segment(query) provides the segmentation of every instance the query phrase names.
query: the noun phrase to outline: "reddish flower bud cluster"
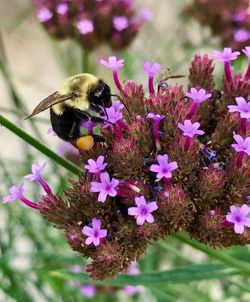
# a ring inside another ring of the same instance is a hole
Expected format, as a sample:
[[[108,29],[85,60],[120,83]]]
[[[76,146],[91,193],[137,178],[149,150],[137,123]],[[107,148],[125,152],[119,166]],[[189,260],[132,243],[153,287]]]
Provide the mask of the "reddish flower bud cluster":
[[[129,0],[108,0],[102,1],[94,0],[90,1],[86,0],[36,0],[36,15],[38,20],[44,27],[49,34],[59,39],[72,38],[78,42],[86,51],[91,51],[103,43],[106,43],[116,50],[123,49],[130,45],[138,33],[145,20],[150,20],[152,17],[152,13],[144,8],[137,17],[136,12],[133,2]]]
[[[96,142],[92,150],[80,152],[80,157],[87,170],[86,176],[72,181],[64,195],[54,195],[42,181],[46,193],[38,204],[30,204],[33,208],[38,208],[45,218],[63,231],[71,248],[82,256],[93,260],[87,269],[93,279],[103,279],[113,277],[127,269],[132,261],[140,259],[145,254],[148,240],[157,240],[174,232],[185,231],[198,241],[215,247],[250,244],[250,208],[245,201],[250,193],[250,126],[247,121],[241,122],[249,114],[250,108],[246,99],[250,94],[248,78],[239,74],[233,75],[230,66],[230,58],[237,56],[230,49],[226,49],[223,53],[213,52],[224,60],[226,76],[223,76],[219,90],[214,89],[213,61],[206,56],[196,55],[191,64],[189,83],[190,90],[184,91],[182,86],[167,86],[157,91],[153,85],[152,68],[148,62],[144,67],[149,76],[149,95],[144,91],[142,86],[130,81],[122,85],[119,80],[117,67],[121,65],[121,61],[112,56],[107,67],[113,70],[115,82],[119,90],[122,103],[114,102],[111,108],[107,108],[108,113],[112,112],[114,122],[107,127],[106,122],[102,127],[103,142]],[[22,188],[13,188],[10,196],[5,197],[5,202],[12,201],[17,198],[27,204]],[[40,172],[42,167],[36,165],[32,168],[37,180],[41,182]],[[235,101],[235,92],[241,92]],[[206,89],[201,86],[205,83]]]
[[[194,0],[184,8],[184,13],[187,15],[198,20],[201,24],[210,27],[212,34],[219,37],[222,45],[228,45],[234,49],[238,49],[243,47],[249,44],[250,40],[250,25],[249,4],[248,0]]]

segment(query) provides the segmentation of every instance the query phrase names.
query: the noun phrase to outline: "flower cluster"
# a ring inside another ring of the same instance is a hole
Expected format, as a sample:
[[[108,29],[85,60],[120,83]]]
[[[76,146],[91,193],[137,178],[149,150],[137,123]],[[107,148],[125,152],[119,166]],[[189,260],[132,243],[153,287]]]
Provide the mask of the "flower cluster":
[[[95,0],[91,1],[83,0],[36,0],[36,14],[38,21],[42,24],[49,34],[59,39],[72,38],[78,42],[87,51],[91,51],[101,44],[106,43],[116,50],[125,49],[134,40],[145,20],[152,20],[152,13],[144,7],[137,16],[133,1],[123,0],[109,0],[101,1]]]
[[[30,180],[37,180],[45,190],[38,203],[31,202],[23,196],[23,186],[11,188],[10,194],[4,198],[4,203],[17,199],[40,211],[42,215],[56,227],[62,229],[69,245],[82,256],[93,260],[85,269],[93,279],[103,279],[116,276],[119,272],[126,271],[132,261],[140,259],[145,253],[148,241],[157,240],[175,232],[186,231],[190,236],[198,241],[214,247],[226,247],[234,245],[244,245],[250,242],[250,208],[247,201],[250,194],[250,128],[248,120],[250,116],[250,108],[248,98],[250,94],[249,71],[250,62],[245,74],[232,72],[230,61],[236,59],[239,54],[226,47],[223,51],[213,51],[213,55],[224,64],[225,72],[221,81],[221,87],[215,89],[213,60],[206,56],[196,55],[191,63],[189,78],[189,88],[186,92],[181,85],[169,86],[161,82],[156,90],[154,84],[154,78],[160,69],[160,64],[145,62],[144,69],[148,76],[148,93],[142,86],[131,80],[121,85],[118,72],[125,62],[111,56],[108,61],[102,60],[101,64],[112,70],[115,83],[120,93],[120,99],[115,101],[112,106],[106,109],[105,122],[99,126],[103,140],[94,144],[93,148],[87,151],[79,151],[79,156],[87,172],[77,180],[70,180],[70,184],[64,194],[57,195],[52,192],[41,176],[42,166],[34,163],[31,174],[25,177]],[[246,47],[243,51],[250,58],[250,47]]]
[[[245,46],[249,44],[250,40],[250,25],[249,4],[248,0],[194,0],[186,6],[184,11],[187,15],[195,18],[203,25],[210,27],[212,34],[219,37],[222,45],[228,45],[234,49],[238,49]]]

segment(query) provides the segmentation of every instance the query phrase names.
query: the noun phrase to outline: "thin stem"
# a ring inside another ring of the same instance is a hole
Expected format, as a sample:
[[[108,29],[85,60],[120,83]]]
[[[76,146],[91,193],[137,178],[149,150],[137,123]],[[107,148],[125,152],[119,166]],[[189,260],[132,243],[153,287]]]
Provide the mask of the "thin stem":
[[[118,71],[117,70],[113,70],[113,76],[114,82],[117,88],[120,92],[123,92],[123,89],[121,84],[119,80],[118,73]]]
[[[81,60],[82,66],[82,72],[86,73],[90,72],[89,69],[89,53],[85,51],[82,51],[82,62]]]
[[[150,94],[150,95],[154,95],[155,94],[154,85],[154,77],[153,76],[149,76],[148,81],[148,86]]]
[[[185,137],[184,150],[185,151],[187,151],[190,147],[191,141],[191,137],[187,136]]]
[[[241,167],[242,166],[243,158],[245,154],[245,153],[246,152],[242,151],[238,153],[240,154],[238,155],[236,163],[237,167]]]
[[[21,196],[20,199],[23,203],[30,207],[35,209],[39,209],[39,205],[34,203],[35,202],[32,202],[23,196]]]
[[[0,116],[0,124],[4,126],[5,127],[32,146],[44,154],[69,171],[73,173],[79,175],[77,174],[83,173],[83,170],[73,164],[67,160],[57,154],[45,146],[37,140],[28,134],[8,120],[1,115]]]
[[[191,119],[193,117],[197,110],[199,106],[199,103],[198,102],[194,102],[189,113],[187,114],[186,119]]]
[[[221,250],[217,250],[193,240],[190,240],[185,234],[177,233],[176,233],[172,236],[174,237],[183,242],[184,242],[189,245],[196,249],[201,251],[210,256],[230,266],[231,267],[236,268],[249,275],[250,271],[250,265],[247,263],[234,258],[227,254]]]

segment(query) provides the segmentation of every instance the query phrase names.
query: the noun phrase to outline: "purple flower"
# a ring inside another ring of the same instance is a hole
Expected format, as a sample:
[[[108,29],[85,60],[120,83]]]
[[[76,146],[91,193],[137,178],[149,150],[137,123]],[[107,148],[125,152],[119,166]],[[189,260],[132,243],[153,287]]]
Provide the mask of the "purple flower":
[[[113,18],[113,27],[118,31],[123,31],[125,29],[129,27],[129,22],[127,18],[123,16],[117,16]]]
[[[74,265],[71,267],[71,271],[75,273],[80,273],[82,270],[80,266],[78,265]]]
[[[243,28],[239,29],[234,32],[234,40],[238,42],[244,42],[248,40],[250,36],[250,35],[249,31]]]
[[[41,173],[44,169],[46,165],[46,163],[40,164],[38,162],[34,162],[36,163],[32,164],[32,174],[29,174],[24,177],[24,178],[29,180],[32,181],[38,181],[42,178]]]
[[[135,202],[137,206],[138,207],[132,207],[128,208],[128,214],[136,217],[136,221],[137,225],[143,225],[146,220],[148,223],[152,223],[154,222],[154,218],[152,214],[151,213],[159,208],[158,207],[156,203],[157,202],[152,202],[146,203],[146,201],[144,197],[142,196],[140,197],[135,197]]]
[[[4,204],[10,202],[12,202],[16,200],[19,200],[28,206],[35,209],[38,209],[39,207],[37,204],[29,200],[23,196],[24,190],[24,184],[22,183],[18,186],[13,185],[9,190],[10,194],[3,197],[3,202]]]
[[[111,108],[106,108],[107,117],[106,115],[104,115],[100,117],[107,121],[108,122],[104,123],[103,128],[107,128],[108,127],[112,125],[110,124],[115,124],[117,121],[122,119],[122,112],[118,111],[116,111],[114,107],[109,107]]]
[[[52,12],[48,9],[44,7],[45,8],[41,8],[37,13],[37,19],[41,22],[45,22],[49,21],[52,17],[53,16]]]
[[[104,60],[100,60],[100,64],[108,68],[114,70],[112,71],[117,71],[118,69],[123,67],[124,65],[124,60],[122,59],[118,60],[116,56],[110,56],[108,59],[108,61]]]
[[[229,108],[229,112],[239,112],[241,118],[246,118],[246,119],[250,118],[250,102],[248,102],[242,97],[236,97],[237,107],[236,105],[232,105],[226,106]]]
[[[216,57],[219,62],[229,62],[229,61],[237,59],[237,58],[240,54],[241,53],[237,51],[233,53],[231,48],[224,48],[224,50],[222,52],[215,50],[212,51],[212,54]]]
[[[250,212],[250,207],[249,207],[245,204],[244,204],[239,208],[235,206],[234,205],[230,206],[230,209],[231,213],[226,216],[226,220],[234,224],[234,230],[236,234],[243,234],[244,232],[244,226],[250,227],[250,218],[247,217]]]
[[[90,284],[85,284],[87,285],[81,285],[80,288],[80,293],[86,297],[89,298],[93,298],[96,294],[96,288],[95,286]]]
[[[152,112],[151,112],[147,114],[147,118],[153,119],[155,121],[160,121],[165,118],[165,115],[160,114],[156,114]]]
[[[142,19],[146,21],[149,21],[153,19],[153,15],[152,11],[146,8],[145,8],[141,9],[141,10],[139,14]]]
[[[81,20],[77,22],[76,26],[79,31],[82,35],[87,35],[85,34],[92,33],[94,30],[94,26],[92,21],[87,19],[85,20]]]
[[[96,218],[93,218],[92,221],[92,228],[87,226],[84,226],[82,230],[82,233],[88,237],[85,241],[86,244],[89,245],[93,243],[96,247],[97,246],[100,244],[100,240],[101,238],[105,238],[107,235],[107,230],[105,229],[101,229],[101,220]]]
[[[43,188],[47,194],[52,194],[52,192],[49,186],[42,177],[41,174],[41,173],[44,169],[46,165],[46,163],[40,164],[38,162],[34,162],[36,163],[32,164],[32,174],[29,174],[24,177],[24,178],[29,180],[32,181],[36,181],[40,183],[40,184]]]
[[[160,65],[159,63],[155,63],[151,66],[150,62],[149,61],[145,61],[144,64],[144,71],[149,74],[150,77],[154,77],[158,72],[159,74],[160,69]]]
[[[91,182],[90,192],[99,192],[98,201],[104,203],[108,195],[114,197],[117,195],[117,191],[116,188],[119,184],[119,180],[118,180],[114,178],[110,181],[110,177],[108,173],[106,172],[100,174],[100,182]]]
[[[242,51],[248,58],[250,61],[250,46],[246,46],[243,50],[242,48]]]
[[[56,8],[56,12],[61,15],[65,15],[67,13],[68,9],[68,5],[65,3],[62,3],[58,4]]]
[[[60,141],[60,142],[57,148],[58,150],[58,154],[62,156],[66,156],[68,154],[72,154],[76,156],[80,155],[79,154],[79,150],[73,146],[73,145],[69,143],[64,141]]]
[[[172,162],[168,163],[168,155],[166,154],[162,155],[157,155],[158,165],[154,164],[150,166],[150,171],[158,173],[156,174],[157,179],[167,178],[166,179],[172,178],[172,173],[170,173],[178,168],[178,166],[177,162]]]
[[[16,200],[21,200],[19,199],[23,196],[24,190],[24,184],[22,183],[18,186],[13,185],[9,190],[10,194],[3,197],[3,202],[4,204],[10,202],[12,202]]]
[[[104,60],[100,60],[100,64],[110,69],[112,69],[113,74],[113,78],[116,86],[118,89],[118,90],[122,92],[123,90],[122,86],[119,80],[118,73],[118,69],[124,66],[124,60],[122,59],[118,60],[116,56],[110,56],[108,60],[109,61]]]
[[[124,107],[124,105],[119,101],[121,100],[115,100],[117,101],[113,102],[112,106],[115,110],[116,111],[121,111]]]
[[[107,165],[107,163],[104,163],[104,156],[100,155],[95,162],[93,159],[89,159],[88,161],[88,165],[83,166],[88,170],[89,173],[95,173],[99,174],[102,170],[104,170]]]
[[[196,103],[200,104],[200,103],[204,102],[204,101],[212,96],[211,93],[207,93],[205,89],[201,89],[197,90],[196,88],[191,88],[191,91],[186,93],[186,96],[190,98]]]
[[[236,152],[243,152],[249,155],[250,157],[250,137],[247,137],[245,140],[242,136],[238,135],[234,135],[233,137],[234,139],[237,143],[238,144],[234,144],[230,145],[235,149]]]
[[[192,124],[193,123],[189,120],[185,120],[184,123],[185,124],[178,123],[178,128],[182,130],[183,131],[183,135],[191,138],[195,136],[196,135],[203,135],[205,132],[201,130],[198,130],[200,126],[200,123],[196,122]]]

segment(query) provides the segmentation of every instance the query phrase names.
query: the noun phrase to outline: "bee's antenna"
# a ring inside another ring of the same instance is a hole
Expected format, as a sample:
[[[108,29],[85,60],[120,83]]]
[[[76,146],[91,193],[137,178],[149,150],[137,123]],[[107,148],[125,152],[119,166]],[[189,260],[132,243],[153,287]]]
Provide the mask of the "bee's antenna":
[[[110,94],[110,96],[114,96],[118,98],[124,106],[128,112],[130,115],[131,113],[128,108],[127,106],[121,98],[121,97],[115,94]]]

